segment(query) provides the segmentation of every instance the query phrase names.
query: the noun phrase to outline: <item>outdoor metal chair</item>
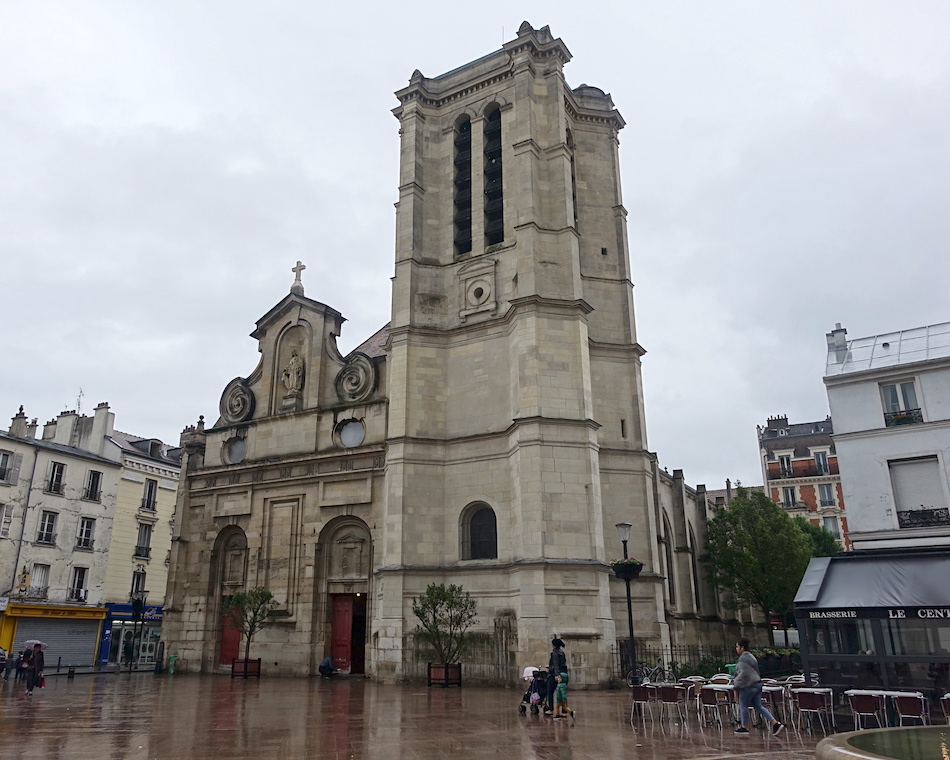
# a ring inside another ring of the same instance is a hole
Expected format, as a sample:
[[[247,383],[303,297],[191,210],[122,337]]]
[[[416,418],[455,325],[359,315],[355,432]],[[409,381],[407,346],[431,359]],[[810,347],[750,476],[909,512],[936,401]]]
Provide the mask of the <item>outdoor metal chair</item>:
[[[824,715],[828,714],[830,719],[833,720],[829,695],[804,689],[792,690],[792,696],[797,714],[798,725],[800,729],[804,716],[817,715],[823,733],[827,733],[824,721]]]
[[[656,701],[655,690],[647,685],[635,685],[631,687],[632,695],[632,701],[630,719],[632,723],[636,710],[640,707],[641,715],[645,721],[646,711],[643,709],[649,710],[651,721],[653,720],[652,702]]]
[[[695,703],[697,715],[701,713],[700,693],[701,687],[708,682],[705,677],[697,676],[688,676],[680,679],[679,683],[684,686],[688,687],[692,686],[692,692],[690,697],[690,701]]]
[[[761,700],[764,707],[777,719],[779,719],[779,710],[782,713],[781,722],[788,722],[788,718],[786,706],[786,695],[784,689],[780,690],[775,690],[763,691],[761,695]]]
[[[940,702],[945,719],[948,724],[950,724],[950,693],[946,693],[941,699]]]
[[[674,706],[682,721],[687,721],[687,712],[686,708],[688,695],[687,689],[678,685],[663,685],[658,687],[661,710],[661,719],[664,711],[670,712]]]
[[[919,720],[923,726],[929,724],[929,716],[926,700],[922,693],[907,693],[909,694],[893,696],[893,703],[899,719],[899,725],[903,727],[905,718],[909,720]]]
[[[867,726],[863,725],[862,718],[874,717],[879,727],[884,727],[886,722],[883,716],[886,714],[885,696],[881,694],[847,694],[855,725],[855,730],[861,730]]]
[[[724,673],[720,673],[712,676],[709,680],[710,683],[719,684],[727,684],[731,683],[733,677],[728,674]]]
[[[721,710],[725,709],[727,718],[731,717],[732,705],[732,696],[731,692],[709,688],[700,688],[699,695],[703,720],[711,712],[714,714],[714,718],[719,727],[723,728],[723,722],[721,714]]]

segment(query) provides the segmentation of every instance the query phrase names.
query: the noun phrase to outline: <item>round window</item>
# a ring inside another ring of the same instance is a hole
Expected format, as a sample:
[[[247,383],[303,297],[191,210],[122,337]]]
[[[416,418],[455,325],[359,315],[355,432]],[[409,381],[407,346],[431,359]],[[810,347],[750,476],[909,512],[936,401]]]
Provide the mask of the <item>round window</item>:
[[[234,464],[240,463],[244,460],[246,453],[246,441],[241,438],[231,438],[226,445],[226,456],[229,463]]]
[[[340,440],[343,446],[347,448],[351,448],[359,446],[363,441],[365,433],[365,429],[363,424],[360,420],[351,419],[341,423],[338,429]]]

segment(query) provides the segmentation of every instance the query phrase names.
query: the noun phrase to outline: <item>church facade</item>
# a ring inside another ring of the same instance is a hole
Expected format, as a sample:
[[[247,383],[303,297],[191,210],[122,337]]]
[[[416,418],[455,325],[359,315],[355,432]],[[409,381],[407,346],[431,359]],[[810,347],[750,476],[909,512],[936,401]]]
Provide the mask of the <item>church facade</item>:
[[[502,49],[434,79],[417,72],[397,95],[401,150],[391,322],[346,357],[335,346],[344,321],[339,311],[305,296],[299,263],[291,292],[256,323],[259,366],[224,389],[216,424],[186,429],[164,637],[185,670],[212,672],[238,657],[235,635],[224,622],[223,600],[237,589],[265,586],[279,602],[270,626],[255,638],[251,655],[262,657],[264,673],[307,675],[329,654],[341,668],[389,681],[417,676],[425,654],[415,647],[411,601],[431,583],[459,584],[475,598],[479,612],[465,674],[492,682],[514,681],[524,664],[544,664],[554,633],[566,641],[575,685],[592,686],[608,682],[627,631],[626,590],[608,566],[622,551],[615,524],[633,524],[629,550],[646,566],[632,586],[636,641],[656,645],[722,643],[729,635],[699,564],[708,512],[703,488],[687,488],[680,470],[668,475],[647,448],[641,375],[643,349],[637,341],[629,250],[620,187],[618,134],[625,124],[608,94],[592,86],[568,87],[563,70],[571,55],[561,40],[526,23]]]

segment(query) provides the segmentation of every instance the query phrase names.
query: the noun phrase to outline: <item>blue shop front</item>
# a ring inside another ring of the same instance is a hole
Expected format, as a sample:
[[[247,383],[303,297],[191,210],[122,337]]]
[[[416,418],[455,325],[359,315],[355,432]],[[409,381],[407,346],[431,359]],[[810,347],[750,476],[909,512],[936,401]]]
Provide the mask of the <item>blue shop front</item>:
[[[134,667],[153,665],[158,651],[163,613],[163,605],[146,605],[140,620],[134,622],[131,603],[106,603],[107,617],[104,623],[99,652],[99,661],[103,664],[115,664],[127,667],[131,661]]]

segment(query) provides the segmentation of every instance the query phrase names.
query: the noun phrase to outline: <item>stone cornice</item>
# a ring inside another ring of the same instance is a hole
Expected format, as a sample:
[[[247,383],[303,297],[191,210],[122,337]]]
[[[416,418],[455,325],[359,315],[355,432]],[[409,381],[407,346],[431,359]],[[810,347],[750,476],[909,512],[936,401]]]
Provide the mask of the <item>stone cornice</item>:
[[[627,343],[618,344],[601,342],[590,339],[588,341],[590,348],[605,353],[610,352],[621,353],[625,354],[631,351],[640,357],[647,353],[646,349],[642,347],[639,343],[635,343],[631,344]]]
[[[397,119],[401,119],[406,106],[413,103],[424,108],[435,109],[440,109],[458,100],[469,96],[512,78],[514,74],[509,61],[507,68],[478,81],[470,83],[443,96],[431,93],[425,85],[428,80],[424,78],[419,82],[411,84],[407,87],[395,93],[401,105],[391,111]]]
[[[482,571],[496,571],[500,569],[514,569],[523,567],[557,565],[564,567],[572,567],[596,568],[606,573],[611,572],[610,565],[600,560],[579,558],[533,558],[511,561],[497,561],[463,560],[454,566],[402,565],[385,566],[374,570],[372,574],[377,575],[396,572],[407,573],[417,572],[422,573],[430,573],[436,571],[444,573]],[[570,587],[576,591],[578,587]]]
[[[590,418],[577,419],[537,416],[513,419],[511,424],[505,429],[476,434],[448,437],[393,436],[386,440],[389,445],[421,444],[426,445],[451,446],[475,441],[509,437],[517,428],[531,424],[585,427],[595,431],[601,428],[601,424]],[[386,461],[406,460],[406,457],[397,457]],[[494,452],[486,458],[497,458],[498,454]],[[577,446],[577,442],[570,442],[566,445]]]
[[[626,123],[616,108],[609,111],[602,111],[582,108],[577,105],[569,93],[565,91],[565,109],[569,117],[577,123],[585,123],[609,127],[618,132],[625,127]]]
[[[546,308],[560,310],[580,310],[585,316],[594,310],[590,304],[582,299],[564,300],[547,298],[535,295],[511,300],[505,313],[493,319],[474,323],[470,325],[456,325],[442,329],[428,326],[406,325],[390,328],[385,346],[386,351],[390,352],[394,342],[393,338],[407,335],[428,336],[442,341],[446,336],[467,333],[476,334],[482,332],[491,325],[503,324],[512,325],[516,314],[523,307]]]
[[[935,428],[946,428],[950,427],[950,420],[937,420],[897,426],[874,428],[867,430],[833,434],[834,441],[847,440],[853,440],[876,437],[882,435],[896,435],[933,430]]]

